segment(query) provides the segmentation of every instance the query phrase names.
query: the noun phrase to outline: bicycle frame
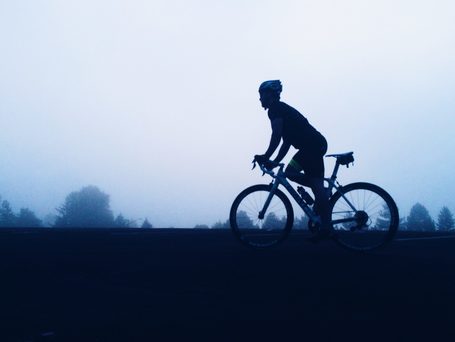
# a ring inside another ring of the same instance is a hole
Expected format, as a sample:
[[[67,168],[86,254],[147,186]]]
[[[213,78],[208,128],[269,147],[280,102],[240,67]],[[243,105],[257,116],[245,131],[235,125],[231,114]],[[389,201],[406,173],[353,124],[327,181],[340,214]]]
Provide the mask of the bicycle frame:
[[[280,162],[278,171],[276,175],[271,169],[270,171],[261,165],[259,166],[263,172],[269,174],[274,179],[270,185],[271,189],[262,210],[259,213],[259,218],[263,219],[270,203],[275,193],[276,189],[278,189],[279,185],[283,185],[301,208],[309,218],[309,219],[317,224],[321,223],[320,216],[315,213],[306,203],[289,182],[287,179],[284,169],[285,164],[281,163]],[[341,195],[354,212],[358,212],[354,206],[345,195],[342,190],[342,185],[337,182],[337,174],[340,164],[336,162],[334,169],[330,178],[323,178],[328,184],[327,192],[331,195],[334,188],[341,193]],[[356,221],[355,217],[351,218],[348,218],[333,220],[332,224]]]

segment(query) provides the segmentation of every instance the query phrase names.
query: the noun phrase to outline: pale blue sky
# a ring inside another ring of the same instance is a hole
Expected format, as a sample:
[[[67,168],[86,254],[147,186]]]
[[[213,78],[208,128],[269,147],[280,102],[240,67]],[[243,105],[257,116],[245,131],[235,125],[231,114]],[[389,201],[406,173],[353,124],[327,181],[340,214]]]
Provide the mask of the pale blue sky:
[[[10,201],[14,208],[28,207],[42,217],[61,204],[68,193],[91,183],[111,195],[112,210],[134,219],[147,217],[156,226],[191,227],[199,223],[212,224],[219,219],[226,219],[232,201],[238,192],[250,184],[270,181],[249,170],[252,155],[265,152],[270,134],[270,124],[258,101],[257,86],[265,79],[281,79],[284,85],[283,100],[301,111],[328,140],[330,153],[355,151],[356,166],[340,172],[341,183],[360,180],[374,182],[388,190],[396,200],[404,217],[418,200],[435,216],[444,204],[455,212],[453,175],[455,164],[453,154],[455,68],[453,60],[455,53],[455,3],[451,1],[373,1],[347,0],[281,1],[146,0],[115,1],[109,0],[49,1],[4,1],[0,2],[0,115],[2,130],[0,137],[0,195]],[[327,162],[328,172],[334,164]]]

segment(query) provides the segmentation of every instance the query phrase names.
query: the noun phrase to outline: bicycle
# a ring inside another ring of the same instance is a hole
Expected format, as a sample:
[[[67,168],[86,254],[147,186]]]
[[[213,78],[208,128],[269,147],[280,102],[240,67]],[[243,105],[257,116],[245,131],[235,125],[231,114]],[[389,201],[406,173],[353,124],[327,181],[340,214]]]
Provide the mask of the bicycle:
[[[394,200],[385,190],[374,184],[362,182],[353,183],[343,186],[336,180],[340,165],[348,167],[354,160],[353,152],[347,153],[327,155],[327,157],[334,157],[336,161],[331,177],[323,179],[328,183],[329,204],[331,212],[331,219],[332,239],[340,245],[351,250],[362,251],[370,251],[383,246],[388,242],[392,240],[397,231],[399,223],[399,216],[398,209]],[[261,170],[273,178],[270,184],[260,184],[251,186],[242,191],[235,199],[231,207],[229,219],[232,232],[240,242],[250,247],[257,248],[266,248],[276,245],[286,239],[292,229],[294,221],[294,211],[290,201],[283,191],[277,188],[282,184],[306,215],[308,219],[308,229],[313,233],[318,231],[321,221],[312,205],[314,201],[310,195],[304,191],[299,194],[288,181],[283,170],[285,164],[281,163],[273,168],[279,167],[278,173],[267,169],[263,165],[259,164]],[[253,169],[257,166],[254,161]],[[298,186],[298,190],[304,189]]]

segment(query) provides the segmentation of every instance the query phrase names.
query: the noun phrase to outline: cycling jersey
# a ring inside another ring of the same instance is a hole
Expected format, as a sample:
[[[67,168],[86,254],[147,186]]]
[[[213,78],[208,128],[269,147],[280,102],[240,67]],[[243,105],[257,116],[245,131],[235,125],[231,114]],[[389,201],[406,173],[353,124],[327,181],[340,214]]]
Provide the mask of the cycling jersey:
[[[321,145],[327,144],[322,134],[315,129],[302,114],[292,107],[281,101],[277,101],[271,105],[268,111],[268,116],[271,121],[278,118],[283,119],[283,129],[282,136],[284,142],[288,143],[298,149],[311,149],[315,148],[320,150]]]

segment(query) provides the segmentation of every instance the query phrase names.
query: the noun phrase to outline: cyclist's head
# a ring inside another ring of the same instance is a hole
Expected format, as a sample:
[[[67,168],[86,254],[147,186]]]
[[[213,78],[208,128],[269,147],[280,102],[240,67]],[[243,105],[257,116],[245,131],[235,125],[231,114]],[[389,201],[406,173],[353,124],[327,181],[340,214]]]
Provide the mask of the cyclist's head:
[[[272,103],[279,100],[280,98],[280,94],[282,90],[282,85],[280,81],[278,80],[269,80],[271,81],[266,81],[261,84],[259,88],[260,100],[263,108],[265,109],[269,108]]]

